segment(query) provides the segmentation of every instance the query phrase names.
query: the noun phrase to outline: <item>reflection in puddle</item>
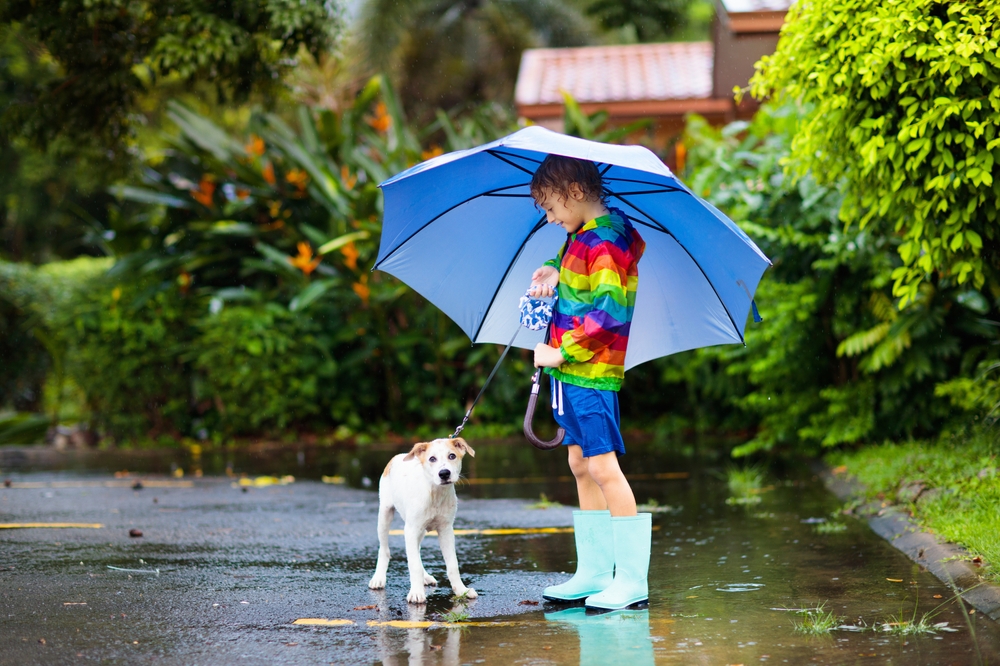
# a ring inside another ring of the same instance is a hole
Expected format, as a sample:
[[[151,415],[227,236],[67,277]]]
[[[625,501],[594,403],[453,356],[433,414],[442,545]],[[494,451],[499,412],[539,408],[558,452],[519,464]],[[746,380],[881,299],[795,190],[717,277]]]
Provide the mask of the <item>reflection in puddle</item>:
[[[649,610],[624,610],[598,614],[588,614],[585,608],[574,607],[545,614],[546,620],[572,626],[578,632],[580,649],[580,666],[600,666],[610,663],[623,663],[632,666],[652,666],[655,662],[649,623]]]

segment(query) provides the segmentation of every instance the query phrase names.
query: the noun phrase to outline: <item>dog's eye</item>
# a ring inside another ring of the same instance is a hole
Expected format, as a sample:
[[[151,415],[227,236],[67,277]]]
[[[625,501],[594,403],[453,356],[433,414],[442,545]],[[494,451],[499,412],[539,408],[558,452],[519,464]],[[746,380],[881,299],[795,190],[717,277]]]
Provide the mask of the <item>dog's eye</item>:
[[[433,456],[431,456],[428,461],[432,463],[437,461],[437,458]]]
[[[451,460],[453,460],[457,458],[456,454],[452,453],[447,457]]]

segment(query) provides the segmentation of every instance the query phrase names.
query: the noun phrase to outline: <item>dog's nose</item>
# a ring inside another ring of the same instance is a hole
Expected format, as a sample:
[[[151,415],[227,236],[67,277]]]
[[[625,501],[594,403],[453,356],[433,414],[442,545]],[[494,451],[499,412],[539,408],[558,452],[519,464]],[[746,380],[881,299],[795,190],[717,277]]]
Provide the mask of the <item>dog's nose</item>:
[[[442,481],[448,481],[451,475],[451,471],[447,469],[441,469],[439,472],[439,476]]]

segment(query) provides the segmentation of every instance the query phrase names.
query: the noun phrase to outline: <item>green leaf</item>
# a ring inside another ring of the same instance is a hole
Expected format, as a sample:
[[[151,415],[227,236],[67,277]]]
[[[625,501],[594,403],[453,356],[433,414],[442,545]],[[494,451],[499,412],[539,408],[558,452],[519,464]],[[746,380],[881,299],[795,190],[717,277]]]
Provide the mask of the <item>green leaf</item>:
[[[191,209],[191,203],[174,196],[151,190],[132,186],[120,185],[116,185],[108,188],[108,192],[117,198],[143,203],[162,205],[170,208],[185,209]]]
[[[317,255],[324,255],[335,250],[337,250],[352,242],[369,238],[371,234],[367,231],[362,230],[343,235],[337,238],[325,243],[318,248]]]
[[[289,305],[289,311],[295,312],[304,310],[329,290],[334,284],[332,280],[324,280],[320,281],[314,281],[305,288],[295,297],[291,301]]]

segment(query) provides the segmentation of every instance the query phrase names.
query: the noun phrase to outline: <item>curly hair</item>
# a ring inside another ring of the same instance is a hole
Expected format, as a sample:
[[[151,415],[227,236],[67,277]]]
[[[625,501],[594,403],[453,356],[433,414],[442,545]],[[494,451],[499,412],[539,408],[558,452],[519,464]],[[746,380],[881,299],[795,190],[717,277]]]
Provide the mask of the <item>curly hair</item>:
[[[596,165],[590,161],[550,154],[543,161],[534,174],[530,186],[530,193],[536,202],[543,200],[547,190],[564,200],[571,196],[569,190],[571,184],[576,183],[582,191],[587,201],[600,201],[606,204],[606,196],[601,175]]]

